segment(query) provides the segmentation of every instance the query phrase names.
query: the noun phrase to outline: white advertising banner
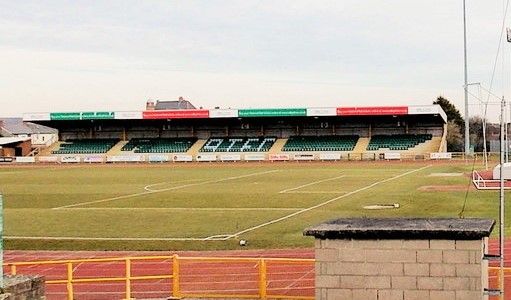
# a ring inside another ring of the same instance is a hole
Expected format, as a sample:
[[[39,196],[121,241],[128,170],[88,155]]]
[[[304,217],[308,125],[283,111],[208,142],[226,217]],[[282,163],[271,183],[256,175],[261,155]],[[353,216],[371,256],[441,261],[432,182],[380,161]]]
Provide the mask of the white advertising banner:
[[[209,117],[212,118],[237,118],[238,116],[238,110],[234,109],[210,109],[209,112]]]
[[[50,119],[50,113],[27,113],[23,114],[23,121],[49,121]]]
[[[384,159],[389,160],[400,160],[401,158],[401,154],[397,152],[385,152],[384,155]]]
[[[150,162],[166,162],[170,161],[170,159],[168,155],[158,154],[151,154],[147,156],[147,161]]]
[[[220,155],[220,160],[223,161],[240,161],[241,159],[241,155],[237,154],[224,154]]]
[[[341,158],[341,154],[339,153],[320,153],[319,155],[319,159],[322,160],[340,160]]]
[[[144,157],[140,155],[120,155],[116,156],[108,156],[107,158],[107,162],[142,162],[144,161]]]
[[[173,158],[172,158],[174,162],[192,162],[193,160],[193,159],[192,155],[191,155],[178,154],[174,155]]]
[[[16,157],[15,160],[16,163],[35,163],[35,157]]]
[[[217,160],[217,156],[214,154],[200,154],[196,156],[196,160],[202,162],[208,162],[215,161]]]
[[[408,114],[437,114],[439,111],[437,106],[433,105],[425,105],[421,106],[409,106],[408,109]]]
[[[290,159],[290,155],[288,154],[270,154],[269,156],[269,160],[272,161],[289,161]]]
[[[334,107],[330,108],[307,108],[307,116],[336,116],[337,114],[337,109]]]
[[[257,153],[259,154],[245,154],[244,156],[244,160],[247,161],[262,161],[266,160],[266,155],[262,153]]]
[[[425,105],[421,106],[409,106],[408,109],[408,114],[412,115],[431,114],[438,114],[442,117],[445,122],[447,122],[447,117],[445,113],[441,108],[439,105]]]
[[[80,163],[81,159],[80,156],[61,156],[60,158],[60,162],[65,163]]]
[[[452,159],[452,153],[446,152],[442,152],[438,153],[430,153],[430,159],[434,160],[441,159]]]
[[[121,112],[114,112],[114,118],[117,119],[143,119],[142,111],[125,111]]]
[[[104,156],[95,155],[93,156],[84,156],[83,158],[83,162],[86,163],[103,163],[104,161]]]
[[[58,161],[58,157],[56,156],[39,156],[38,158],[38,162],[45,163],[57,163]]]
[[[304,153],[297,153],[299,154],[294,154],[293,159],[297,161],[311,161],[315,159],[315,158],[314,154]]]

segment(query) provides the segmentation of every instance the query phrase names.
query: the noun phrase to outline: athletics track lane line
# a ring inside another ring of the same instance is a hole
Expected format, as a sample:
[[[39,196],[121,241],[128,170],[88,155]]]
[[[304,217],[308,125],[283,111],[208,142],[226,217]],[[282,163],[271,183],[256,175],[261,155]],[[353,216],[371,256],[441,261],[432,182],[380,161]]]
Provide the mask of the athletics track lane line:
[[[343,195],[335,197],[331,199],[326,201],[310,207],[282,217],[246,229],[230,235],[226,236],[223,240],[227,240],[254,230],[286,220],[293,217],[329,204],[333,202],[350,196],[355,194],[372,188],[376,186],[402,177],[416,172],[421,171],[432,166],[433,165],[428,165],[423,167],[406,172],[374,183]]]
[[[233,180],[249,177],[267,174],[281,171],[279,170],[271,170],[269,171],[259,172],[247,174],[246,175],[234,176],[219,179],[211,180],[206,181],[197,183],[192,183],[160,190],[146,191],[138,193],[131,194],[109,198],[99,200],[84,202],[73,204],[52,208],[53,209],[60,209],[83,206],[90,204],[100,203],[112,201],[122,199],[135,197],[143,195],[162,192],[180,189],[188,187],[197,186],[214,183],[218,183]]]

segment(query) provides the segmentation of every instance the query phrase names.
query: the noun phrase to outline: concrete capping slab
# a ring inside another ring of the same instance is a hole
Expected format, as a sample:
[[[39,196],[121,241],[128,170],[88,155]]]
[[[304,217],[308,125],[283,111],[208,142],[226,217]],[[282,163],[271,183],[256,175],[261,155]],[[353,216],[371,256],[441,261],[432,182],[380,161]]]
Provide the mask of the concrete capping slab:
[[[333,220],[311,227],[305,229],[303,234],[307,236],[313,236],[318,239],[440,239],[463,240],[477,240],[489,236],[496,222],[492,219],[470,218],[366,218],[342,218]]]

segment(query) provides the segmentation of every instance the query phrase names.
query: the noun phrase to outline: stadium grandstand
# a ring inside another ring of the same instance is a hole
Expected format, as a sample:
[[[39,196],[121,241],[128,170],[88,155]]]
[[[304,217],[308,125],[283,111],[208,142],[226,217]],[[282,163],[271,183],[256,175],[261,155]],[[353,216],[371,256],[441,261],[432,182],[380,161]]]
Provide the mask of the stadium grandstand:
[[[256,160],[302,160],[375,159],[425,156],[431,153],[446,152],[446,115],[439,105],[411,106],[305,108],[215,109],[196,108],[189,102],[181,98],[177,101],[148,101],[144,111],[58,112],[24,114],[23,121],[58,129],[58,141],[41,151],[40,156],[79,155],[70,161],[82,160],[84,155],[95,155],[94,161],[130,161]]]

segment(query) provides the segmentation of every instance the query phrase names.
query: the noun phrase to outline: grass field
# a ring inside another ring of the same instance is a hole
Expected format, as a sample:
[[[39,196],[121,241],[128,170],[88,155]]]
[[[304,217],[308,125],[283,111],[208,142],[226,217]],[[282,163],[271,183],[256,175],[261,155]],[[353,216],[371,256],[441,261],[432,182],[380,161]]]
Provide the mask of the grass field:
[[[430,216],[457,217],[467,193],[465,216],[498,218],[498,191],[478,191],[468,184],[472,163],[454,162],[433,163],[359,162],[339,163],[268,163],[137,165],[91,165],[22,167],[0,167],[0,189],[4,196],[6,249],[147,250],[187,249],[202,250],[239,248],[238,239],[247,239],[249,248],[311,247],[314,239],[301,236],[305,227],[338,217],[355,217]],[[364,205],[400,203],[400,209],[371,211],[363,209]],[[459,176],[446,176],[434,173],[465,173]]]

